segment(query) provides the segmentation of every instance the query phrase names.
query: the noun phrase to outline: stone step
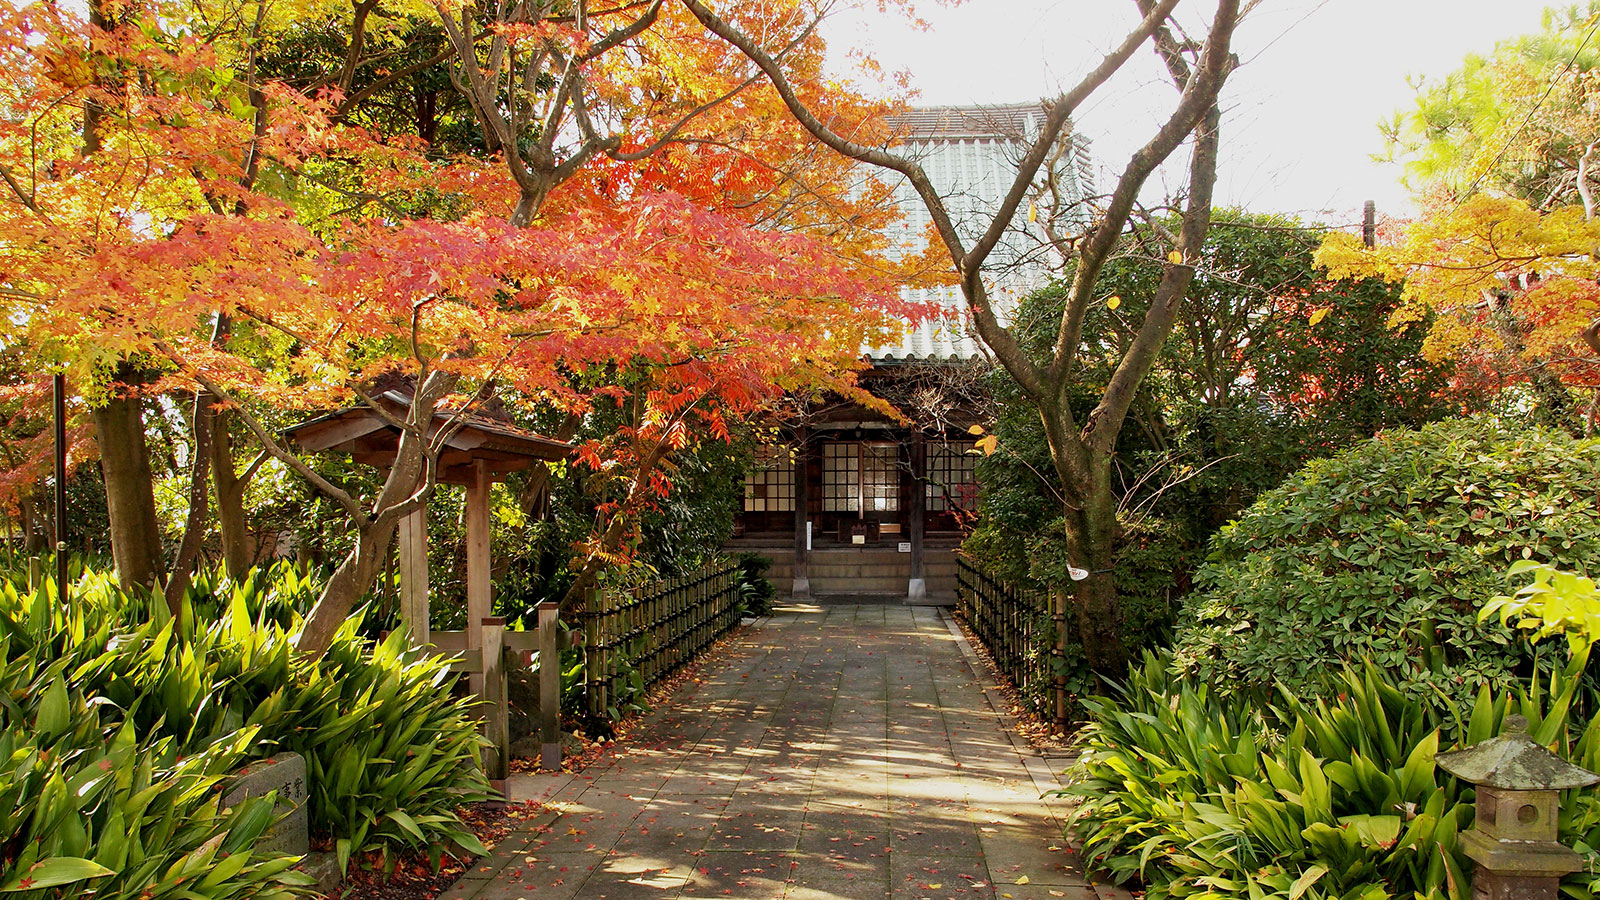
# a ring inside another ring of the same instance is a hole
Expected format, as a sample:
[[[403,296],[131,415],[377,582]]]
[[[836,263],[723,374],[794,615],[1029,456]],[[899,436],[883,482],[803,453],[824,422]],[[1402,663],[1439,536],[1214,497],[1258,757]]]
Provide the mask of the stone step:
[[[809,575],[812,592],[822,594],[898,595],[908,589],[911,557],[892,547],[875,546],[862,548],[837,547],[815,550],[810,554]],[[924,559],[924,574],[929,598],[953,601],[955,596],[957,564],[953,546],[942,544],[928,549]],[[772,563],[765,576],[781,591],[789,591],[794,579],[793,550],[785,547],[764,547],[757,550]]]
[[[910,572],[909,561],[897,565],[862,565],[823,563],[813,562],[809,568],[810,577],[836,577],[840,578],[863,577],[887,577],[891,576],[908,577]]]
[[[810,588],[813,593],[844,594],[893,594],[906,592],[908,585],[908,579],[904,577],[854,578],[823,578],[811,577]]]
[[[901,560],[898,565],[869,565],[841,564],[813,561],[808,569],[813,576],[819,575],[844,577],[868,575],[909,574],[909,560]],[[924,576],[930,578],[936,577],[947,578],[953,582],[957,575],[955,567],[951,565],[942,565],[929,561],[924,561]],[[792,577],[794,569],[792,562],[785,561],[781,564],[774,564],[767,571],[767,577]]]

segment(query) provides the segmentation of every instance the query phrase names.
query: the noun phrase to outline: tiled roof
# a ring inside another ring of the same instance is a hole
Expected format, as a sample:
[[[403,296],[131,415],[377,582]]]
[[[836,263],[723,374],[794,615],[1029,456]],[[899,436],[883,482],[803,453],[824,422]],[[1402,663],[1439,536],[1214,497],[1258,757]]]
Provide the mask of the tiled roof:
[[[1017,160],[1024,147],[1037,137],[1046,110],[1042,102],[912,108],[890,119],[890,124],[945,201],[947,211],[958,232],[970,243],[985,230],[1017,174]],[[881,364],[972,361],[987,353],[971,329],[965,301],[957,287],[901,290],[908,299],[936,302],[950,314],[916,325],[898,343],[861,348],[870,361]],[[1030,226],[1020,219],[1014,221],[990,256],[983,274],[999,319],[1006,322],[1021,297],[1047,282],[1049,275],[1036,258],[1040,235],[1030,235]],[[908,252],[919,250],[930,217],[908,182],[895,184],[895,196],[904,216],[890,234]],[[1073,135],[1076,164],[1086,161],[1086,150],[1081,139]],[[1082,196],[1082,186],[1073,178],[1069,188],[1075,200]]]
[[[938,106],[913,108],[890,118],[890,123],[896,134],[907,142],[932,142],[973,139],[1030,140],[1037,131],[1044,112],[1043,103],[1037,101],[1022,103],[963,106]]]
[[[874,364],[893,364],[911,362],[951,363],[972,361],[987,356],[987,351],[973,329],[964,298],[956,286],[946,286],[922,289],[902,289],[902,296],[913,301],[937,303],[946,314],[925,320],[909,330],[898,343],[863,348],[864,355]],[[997,317],[1002,324],[1009,323],[1022,294],[1031,289],[1028,285],[1014,282],[990,285],[989,294]]]
[[[866,349],[866,354],[872,362],[882,364],[914,362],[932,362],[943,363],[972,361],[983,355],[980,343],[971,330],[965,316],[955,313],[950,316],[926,320],[909,330],[898,344],[877,346]]]

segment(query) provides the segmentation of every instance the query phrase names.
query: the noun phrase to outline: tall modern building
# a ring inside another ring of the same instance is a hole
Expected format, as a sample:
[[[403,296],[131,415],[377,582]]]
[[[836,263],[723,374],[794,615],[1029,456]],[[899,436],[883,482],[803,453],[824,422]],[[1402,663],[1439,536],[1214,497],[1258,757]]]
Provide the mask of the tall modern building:
[[[975,512],[974,439],[967,427],[977,423],[977,411],[961,401],[963,376],[982,361],[984,349],[973,333],[959,287],[902,288],[907,297],[936,302],[947,314],[916,324],[897,344],[862,348],[872,366],[862,384],[897,405],[912,420],[908,426],[844,401],[808,407],[783,429],[784,441],[767,449],[756,469],[747,474],[735,545],[773,558],[772,581],[796,595],[823,594],[902,596],[911,602],[954,602],[955,551]],[[918,159],[968,245],[982,235],[1015,179],[1019,160],[1038,135],[1045,111],[1038,102],[1008,105],[916,108],[893,121],[901,142],[895,151]],[[984,280],[1001,315],[1008,316],[1022,297],[1047,283],[1054,261],[1042,230],[1029,211],[1042,206],[1069,217],[1080,217],[1091,187],[1086,144],[1070,135],[1058,147],[985,267]],[[908,182],[893,186],[902,215],[890,236],[905,254],[922,249],[931,216]]]

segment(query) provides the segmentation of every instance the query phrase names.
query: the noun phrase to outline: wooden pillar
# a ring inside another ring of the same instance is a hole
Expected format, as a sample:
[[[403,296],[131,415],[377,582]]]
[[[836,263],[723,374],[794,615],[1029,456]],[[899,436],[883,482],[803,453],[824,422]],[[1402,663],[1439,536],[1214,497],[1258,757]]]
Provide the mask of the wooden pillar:
[[[603,662],[602,642],[604,634],[601,621],[602,593],[597,589],[591,589],[587,595],[583,617],[584,639],[583,645],[584,671],[583,679],[586,687],[587,711],[592,724],[603,720],[605,707],[602,702],[600,681]]]
[[[911,468],[912,484],[908,527],[910,548],[910,570],[908,586],[907,603],[919,604],[927,602],[927,595],[924,562],[924,537],[926,518],[926,445],[924,435],[920,428],[913,427],[911,438]]]
[[[808,487],[809,453],[809,430],[802,428],[796,431],[793,472],[794,486],[795,541],[793,575],[791,597],[805,599],[810,598],[809,575],[809,559],[811,539],[811,522],[809,518],[809,492]]]
[[[416,510],[402,519],[398,529],[399,541],[399,565],[401,585],[401,614],[415,646],[424,646],[430,642],[430,612],[426,507]]]
[[[467,628],[469,635],[476,635],[481,648],[483,690],[480,694],[483,701],[483,729],[489,744],[484,750],[484,770],[491,782],[503,782],[498,788],[504,793],[503,781],[508,777],[510,759],[506,673],[504,666],[504,647],[505,619],[501,617],[482,617],[479,629]]]
[[[492,604],[491,566],[490,561],[490,511],[489,507],[490,479],[485,463],[481,461],[474,461],[466,495],[467,593],[467,623],[478,623],[490,615]],[[482,650],[481,633],[469,625],[467,632],[469,652]],[[485,687],[481,675],[470,679],[472,692],[481,696]]]
[[[65,406],[66,396],[65,374],[58,373],[53,376],[52,413],[54,456],[54,540],[57,598],[63,609],[68,605],[69,591],[68,582],[69,578],[65,523],[67,512],[66,485],[66,461],[67,445],[65,428],[66,416]]]
[[[560,702],[560,653],[558,641],[559,601],[547,600],[536,605],[540,662],[538,683],[541,747],[541,768],[548,771],[560,771],[562,757],[558,721]]]

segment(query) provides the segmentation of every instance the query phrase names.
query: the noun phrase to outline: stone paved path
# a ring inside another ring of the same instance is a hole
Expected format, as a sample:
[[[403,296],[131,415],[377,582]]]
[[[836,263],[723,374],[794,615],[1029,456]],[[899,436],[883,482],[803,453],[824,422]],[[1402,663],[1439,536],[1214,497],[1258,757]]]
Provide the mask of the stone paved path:
[[[564,813],[529,833],[509,836],[444,896],[445,900],[573,900],[726,897],[766,900],[905,900],[956,898],[1109,900],[1114,892],[1088,885],[1061,841],[1056,807],[1039,800],[1062,765],[1013,746],[991,685],[941,609],[885,605],[790,605],[745,631],[672,698],[604,769],[558,782],[523,781],[521,797],[542,790]]]

